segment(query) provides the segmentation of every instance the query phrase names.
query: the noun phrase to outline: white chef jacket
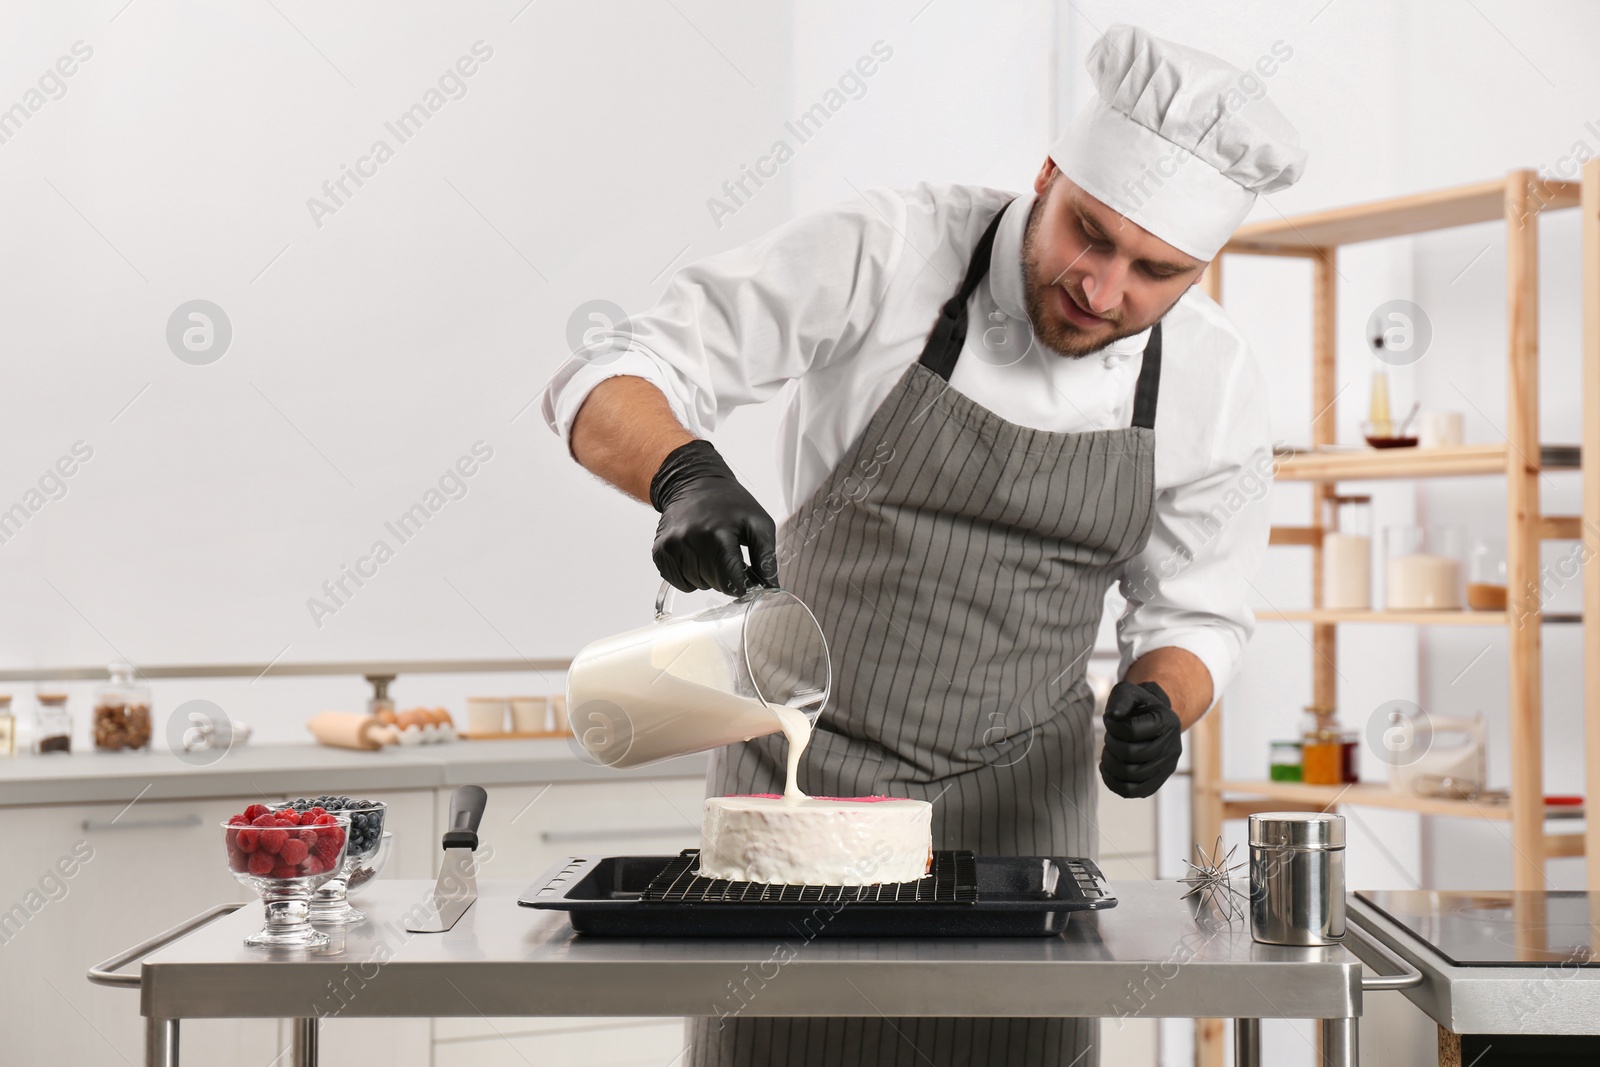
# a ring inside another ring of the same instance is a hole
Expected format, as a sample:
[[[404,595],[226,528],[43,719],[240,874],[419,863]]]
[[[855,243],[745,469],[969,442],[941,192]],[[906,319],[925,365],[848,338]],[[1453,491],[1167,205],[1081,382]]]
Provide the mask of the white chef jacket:
[[[543,418],[569,445],[571,425],[588,391],[607,377],[632,374],[655,383],[689,432],[707,436],[733,408],[770,399],[795,382],[779,427],[779,465],[786,516],[807,500],[839,462],[909,364],[917,360],[941,305],[957,290],[978,235],[1013,194],[981,187],[920,185],[907,189],[879,189],[795,219],[754,241],[682,268],[654,307],[567,361],[545,387]],[[1147,548],[1125,568],[1119,587],[1129,604],[1116,629],[1124,667],[1152,649],[1176,645],[1193,653],[1207,666],[1220,696],[1255,626],[1246,593],[1267,539],[1271,453],[1264,379],[1240,333],[1215,302],[1192,287],[1163,319],[1163,357],[1156,432],[1154,521]],[[1148,329],[1085,358],[1065,358],[1035,342],[1026,312],[1021,245],[1033,194],[1017,196],[996,233],[989,273],[972,298],[966,343],[948,384],[1010,422],[1055,433],[1128,428]]]

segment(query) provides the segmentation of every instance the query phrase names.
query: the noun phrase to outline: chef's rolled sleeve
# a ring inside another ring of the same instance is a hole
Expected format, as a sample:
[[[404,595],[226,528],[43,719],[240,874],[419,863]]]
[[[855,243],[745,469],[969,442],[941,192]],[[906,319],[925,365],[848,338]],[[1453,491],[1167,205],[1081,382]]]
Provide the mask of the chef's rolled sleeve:
[[[561,367],[544,391],[542,409],[547,424],[570,448],[571,432],[578,412],[590,392],[604,380],[619,376],[635,376],[649,381],[662,392],[679,422],[692,430],[692,422],[686,407],[678,396],[676,386],[664,369],[664,361],[637,349],[629,349],[617,353],[604,362],[593,362],[578,358],[571,359]]]
[[[755,240],[687,266],[674,275],[658,304],[611,329],[590,333],[590,351],[575,354],[559,368],[544,392],[542,409],[547,424],[570,446],[571,426],[589,391],[608,377],[634,374],[659,387],[684,427],[698,436],[710,434],[733,409],[771,399],[790,381],[856,352],[869,332],[900,255],[906,212],[905,201],[891,190],[869,190],[856,199],[808,213]]]

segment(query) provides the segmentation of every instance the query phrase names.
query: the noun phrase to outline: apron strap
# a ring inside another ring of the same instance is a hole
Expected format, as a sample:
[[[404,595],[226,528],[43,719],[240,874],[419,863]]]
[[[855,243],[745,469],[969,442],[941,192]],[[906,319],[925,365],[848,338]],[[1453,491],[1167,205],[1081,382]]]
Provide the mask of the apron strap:
[[[1004,206],[991,220],[975,248],[959,291],[944,304],[919,358],[920,363],[948,382],[964,344],[968,323],[967,304],[979,284],[988,272],[995,235],[1005,211]]]
[[[1152,328],[1143,355],[1141,370],[1136,385],[1132,426],[1153,429],[1155,420],[1159,390],[1162,347],[1162,323],[1158,320]]]

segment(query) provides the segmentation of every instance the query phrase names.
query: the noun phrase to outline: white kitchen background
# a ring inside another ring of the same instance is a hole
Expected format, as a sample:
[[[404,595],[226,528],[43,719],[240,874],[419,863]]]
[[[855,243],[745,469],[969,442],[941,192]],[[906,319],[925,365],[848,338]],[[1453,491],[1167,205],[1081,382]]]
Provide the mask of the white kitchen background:
[[[109,0],[101,4],[0,4],[0,315],[6,409],[0,424],[0,510],[23,504],[27,518],[0,529],[0,660],[5,668],[102,664],[568,656],[589,639],[645,620],[656,584],[648,550],[655,517],[570,463],[534,403],[593,300],[648,307],[676,266],[750,239],[789,217],[876,185],[958,181],[1025,189],[1055,131],[1090,95],[1082,59],[1102,28],[1125,20],[1249,65],[1280,42],[1292,52],[1262,84],[1300,129],[1311,159],[1303,182],[1258,204],[1260,219],[1498,176],[1517,166],[1571,179],[1574,153],[1600,154],[1600,8],[1580,1],[1190,0],[794,2],[759,4],[681,0],[419,4]],[[1354,441],[1372,362],[1362,337],[1370,310],[1392,297],[1417,301],[1434,324],[1430,355],[1395,382],[1399,403],[1465,411],[1468,442],[1499,440],[1504,370],[1503,231],[1496,224],[1346,250],[1340,256],[1340,434]],[[1507,781],[1504,634],[1475,628],[1353,628],[1342,634],[1341,717],[1356,728],[1386,699],[1414,699],[1433,712],[1486,714],[1492,784]],[[1510,865],[1504,826],[1357,809],[1351,817],[1352,886],[1500,886]],[[1296,262],[1229,260],[1224,298],[1270,375],[1278,440],[1308,440],[1309,268]],[[1228,699],[1227,776],[1264,777],[1267,739],[1289,734],[1310,690],[1305,633],[1262,625]],[[1544,440],[1577,441],[1578,219],[1569,211],[1542,222],[1540,292]],[[306,714],[363,700],[358,678],[159,682],[157,711],[202,696],[255,725],[260,741],[303,741]],[[1548,791],[1580,791],[1579,634],[1553,626],[1544,635]],[[1466,480],[1377,490],[1375,525],[1424,519],[1501,532],[1502,498]],[[731,417],[716,441],[763,502],[778,508],[772,437],[781,400]],[[560,691],[555,676],[402,677],[399,703],[460,706],[466,692]],[[222,308],[232,335],[220,360],[191,366],[168,347],[169,318],[193,299]],[[1263,604],[1307,604],[1307,563],[1296,549],[1273,549],[1257,583]],[[1163,792],[1163,857],[1174,866],[1188,846],[1183,789]],[[337,602],[323,590],[382,539],[394,555]],[[780,139],[794,157],[736,204],[726,193]],[[1267,1028],[1269,1061],[1308,1060],[1297,1027]],[[802,144],[784,124],[826,99],[844,103]],[[385,526],[439,489],[429,520],[404,542]],[[1576,478],[1555,474],[1544,485],[1547,512],[1576,511]],[[1293,486],[1275,496],[1280,521],[1303,522],[1307,498]],[[40,478],[76,446],[93,454],[60,483]],[[476,444],[481,459],[470,479],[439,481]],[[1581,859],[1550,864],[1557,888],[1580,883]],[[1187,1027],[1165,1027],[1167,1062],[1182,1062]],[[429,117],[402,139],[390,126],[419,102]],[[858,59],[883,55],[870,78],[852,74]],[[1575,604],[1576,583],[1556,592],[1555,610]]]

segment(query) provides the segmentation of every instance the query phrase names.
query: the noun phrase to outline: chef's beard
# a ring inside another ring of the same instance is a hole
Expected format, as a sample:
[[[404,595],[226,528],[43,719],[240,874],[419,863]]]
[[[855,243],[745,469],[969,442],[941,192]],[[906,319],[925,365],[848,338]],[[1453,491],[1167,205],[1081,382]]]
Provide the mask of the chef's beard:
[[[1059,355],[1069,358],[1080,358],[1100,351],[1117,341],[1148,329],[1154,321],[1129,327],[1122,323],[1120,316],[1106,319],[1114,329],[1103,337],[1097,330],[1092,336],[1058,314],[1046,318],[1045,301],[1057,282],[1042,279],[1035,261],[1037,230],[1041,217],[1041,211],[1048,197],[1047,192],[1037,196],[1031,208],[1025,231],[1022,250],[1026,308],[1034,335],[1043,345]],[[1084,293],[1071,287],[1068,281],[1058,283],[1069,291],[1080,307],[1086,307],[1088,302]]]

